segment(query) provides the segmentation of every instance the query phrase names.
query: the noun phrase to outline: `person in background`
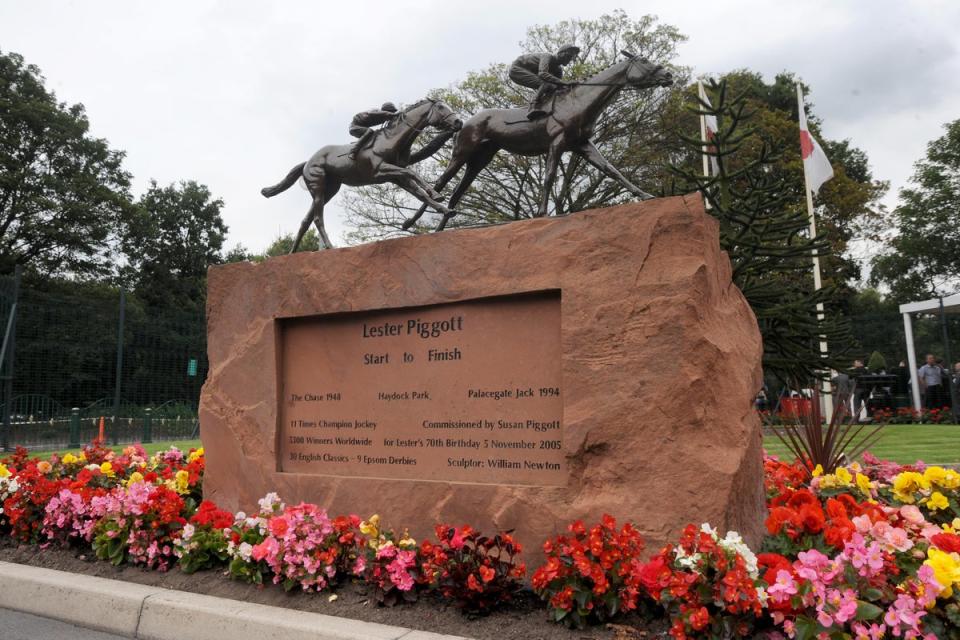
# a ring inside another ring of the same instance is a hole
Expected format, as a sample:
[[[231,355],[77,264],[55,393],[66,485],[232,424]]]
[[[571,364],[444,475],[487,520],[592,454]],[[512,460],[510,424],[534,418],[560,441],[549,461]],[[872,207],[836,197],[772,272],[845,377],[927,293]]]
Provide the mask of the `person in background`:
[[[865,366],[862,360],[858,359],[854,361],[849,375],[853,380],[854,393],[853,402],[853,416],[855,421],[859,422],[861,409],[864,403],[869,397],[869,389],[862,387],[857,383],[857,379],[862,376],[869,374],[869,370]]]
[[[842,371],[837,371],[831,379],[833,401],[834,407],[838,407],[842,397],[846,400],[846,407],[849,412],[850,406],[850,396],[853,390],[854,385],[850,375]]]
[[[937,362],[936,357],[932,354],[926,355],[926,363],[918,369],[918,377],[922,393],[925,395],[925,406],[928,410],[933,409],[938,409],[943,407],[943,393],[945,377],[943,369]]]

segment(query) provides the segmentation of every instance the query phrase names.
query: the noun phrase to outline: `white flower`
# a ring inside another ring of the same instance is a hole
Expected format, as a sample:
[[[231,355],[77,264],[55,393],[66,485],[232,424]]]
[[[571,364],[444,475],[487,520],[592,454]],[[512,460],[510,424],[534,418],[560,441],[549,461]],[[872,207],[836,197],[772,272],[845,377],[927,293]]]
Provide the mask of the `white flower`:
[[[276,510],[282,510],[284,506],[278,494],[274,492],[271,492],[258,501],[259,508],[262,515],[273,515]]]
[[[238,551],[241,558],[246,561],[250,561],[252,554],[253,546],[246,542],[244,542],[239,545]]]
[[[715,540],[719,539],[716,530],[708,523],[703,523],[701,526],[701,532],[705,533],[711,536]]]
[[[758,572],[757,559],[754,553],[746,544],[738,532],[734,531],[728,531],[725,537],[718,542],[719,546],[726,551],[738,554],[743,557],[747,570],[750,576],[755,579],[758,577]]]
[[[182,532],[182,536],[183,540],[188,540],[192,538],[195,533],[195,528],[193,524],[188,523],[183,526]]]

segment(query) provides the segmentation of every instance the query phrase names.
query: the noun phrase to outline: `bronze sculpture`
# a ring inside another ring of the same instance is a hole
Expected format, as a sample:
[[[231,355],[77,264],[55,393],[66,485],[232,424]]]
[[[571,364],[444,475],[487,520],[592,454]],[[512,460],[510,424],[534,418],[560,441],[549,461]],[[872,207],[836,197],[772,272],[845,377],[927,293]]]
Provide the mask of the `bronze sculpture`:
[[[359,139],[351,148],[350,157],[355,158],[358,151],[366,147],[378,131],[373,127],[389,122],[396,114],[399,109],[391,102],[386,102],[378,109],[373,109],[357,113],[353,118],[349,130],[349,134]]]
[[[579,154],[589,163],[642,199],[654,197],[633,184],[605,159],[590,140],[595,124],[605,107],[626,87],[639,89],[670,86],[673,82],[672,75],[664,66],[624,51],[625,58],[585,80],[561,85],[555,90],[547,116],[530,121],[524,108],[483,110],[467,120],[456,136],[450,164],[433,187],[439,192],[466,165],[465,173],[450,196],[448,207],[453,209],[476,177],[500,149],[526,156],[547,155],[543,188],[543,194],[537,216],[541,217],[547,214],[550,192],[556,177],[561,154],[568,151]],[[404,222],[403,229],[409,229],[427,209],[424,204],[413,217]],[[453,213],[446,212],[436,230],[442,230]]]
[[[423,159],[437,150],[462,124],[450,107],[438,100],[424,99],[391,116],[387,124],[373,134],[372,143],[361,149],[358,141],[354,156],[350,145],[329,145],[321,148],[309,160],[294,167],[279,184],[261,189],[262,195],[268,198],[285,191],[302,176],[313,201],[311,206],[301,224],[291,252],[295,252],[311,223],[315,224],[324,248],[333,248],[324,227],[323,214],[324,206],[337,192],[342,185],[359,186],[389,182],[396,184],[424,203],[446,216],[452,212],[436,199],[436,194],[425,181],[407,166]],[[434,127],[446,131],[414,154],[409,152],[417,137],[428,127]]]
[[[528,120],[534,120],[548,114],[542,107],[544,101],[553,95],[559,86],[568,86],[570,83],[562,79],[562,68],[574,60],[580,49],[574,45],[568,44],[561,47],[556,54],[545,53],[520,55],[512,64],[509,71],[510,79],[521,86],[535,90],[536,94],[530,104],[530,108],[527,114]]]

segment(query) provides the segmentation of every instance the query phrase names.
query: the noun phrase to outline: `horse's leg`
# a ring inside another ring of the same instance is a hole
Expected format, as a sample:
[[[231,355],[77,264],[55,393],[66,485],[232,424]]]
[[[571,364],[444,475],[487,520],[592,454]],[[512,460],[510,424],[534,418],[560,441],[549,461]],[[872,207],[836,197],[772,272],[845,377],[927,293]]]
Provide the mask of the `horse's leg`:
[[[445,214],[437,227],[436,231],[442,231],[451,217],[455,214],[454,209],[473,182],[479,174],[490,162],[496,154],[499,149],[491,144],[479,148],[467,163],[467,167],[462,178],[455,188],[448,203],[448,207],[451,209],[450,213]]]
[[[327,177],[324,183],[323,193],[324,197],[323,199],[324,205],[330,201],[336,194],[341,186],[341,183],[333,178]],[[320,212],[313,220],[321,240],[326,248],[334,248],[325,230],[325,225],[323,217],[323,206]]]
[[[543,191],[540,206],[536,217],[545,217],[547,214],[552,187],[556,177],[562,152],[561,145],[557,140],[551,145],[547,153],[545,164],[545,172],[544,181],[542,187]]]
[[[447,168],[432,188],[437,192],[441,191],[446,185],[459,171],[467,159],[459,156],[452,159]],[[406,230],[413,226],[422,216],[428,207],[425,202],[412,217],[404,221],[402,228]]]
[[[449,209],[441,203],[432,198],[429,192],[429,186],[413,171],[403,167],[386,163],[381,163],[375,177],[381,180],[394,183],[410,193],[415,197],[444,215],[448,213]]]
[[[590,141],[587,142],[573,150],[583,157],[591,164],[612,179],[618,182],[636,196],[642,200],[652,199],[654,196],[642,190],[631,182],[615,167],[610,163]]]
[[[325,173],[318,167],[309,167],[305,174],[305,183],[313,201],[307,214],[302,222],[290,253],[296,253],[311,223],[323,218]],[[321,239],[324,243],[324,248],[332,248],[325,234],[321,234]],[[318,225],[318,230],[322,228],[322,223]]]

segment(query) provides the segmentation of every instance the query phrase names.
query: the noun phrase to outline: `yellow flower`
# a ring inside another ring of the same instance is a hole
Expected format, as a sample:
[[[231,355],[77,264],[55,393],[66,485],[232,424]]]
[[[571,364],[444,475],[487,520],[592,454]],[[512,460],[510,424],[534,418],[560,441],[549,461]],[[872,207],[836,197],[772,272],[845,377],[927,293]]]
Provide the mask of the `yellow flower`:
[[[399,547],[405,549],[409,549],[416,548],[417,543],[409,534],[409,529],[404,529],[403,537],[397,543]]]
[[[78,463],[80,460],[75,455],[71,453],[66,453],[62,458],[62,463],[66,465],[70,465]]]
[[[49,473],[52,469],[52,465],[47,461],[44,460],[37,463],[37,469],[40,473],[45,474]]]
[[[818,477],[824,474],[824,470],[821,464],[817,464],[815,468],[813,469],[812,474],[813,477]]]
[[[188,462],[193,462],[200,458],[200,457],[204,456],[204,447],[199,447],[201,448],[196,449],[189,454],[187,458]]]
[[[897,500],[906,504],[911,504],[915,502],[915,498],[914,494],[921,489],[929,489],[930,484],[922,474],[911,471],[900,472],[894,479],[892,485],[893,493]]]
[[[2,463],[0,463],[0,478],[10,477],[11,473],[6,466]]]
[[[379,529],[379,523],[380,519],[378,515],[374,514],[366,521],[361,522],[359,527],[361,532],[365,535],[374,537],[378,535]]]
[[[845,467],[838,467],[835,472],[836,479],[841,486],[849,486],[854,478]]]
[[[79,455],[79,460],[86,463],[87,459],[85,452],[81,451]]]
[[[115,472],[112,465],[109,461],[104,461],[100,466],[100,470],[102,474],[108,477],[115,477]]]
[[[951,469],[947,469],[937,466],[926,467],[923,475],[925,480],[931,485],[936,485],[942,488],[950,490],[957,489],[960,485],[960,473]]]
[[[946,509],[949,505],[949,501],[944,495],[937,491],[935,491],[929,498],[926,503],[927,508],[934,510],[939,510]]]
[[[174,481],[175,485],[175,490],[180,494],[185,494],[189,493],[189,472],[183,469],[176,472]]]
[[[868,498],[872,497],[871,491],[873,488],[873,484],[866,475],[861,473],[856,473],[856,483],[861,492]]]
[[[131,473],[126,483],[128,486],[133,483],[142,482],[144,479],[143,475],[139,472],[135,471],[135,472]]]
[[[936,579],[944,588],[939,595],[942,598],[950,598],[953,594],[953,587],[960,584],[960,554],[954,553],[948,553],[931,546],[928,550],[928,559],[923,563],[932,567]]]

